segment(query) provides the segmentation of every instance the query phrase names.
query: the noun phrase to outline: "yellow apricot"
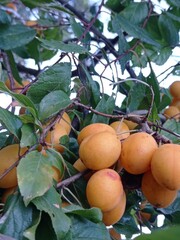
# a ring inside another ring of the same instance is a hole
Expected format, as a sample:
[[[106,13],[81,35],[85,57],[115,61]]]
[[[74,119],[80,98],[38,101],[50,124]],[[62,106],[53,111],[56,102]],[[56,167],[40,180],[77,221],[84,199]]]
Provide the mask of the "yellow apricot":
[[[152,155],[154,152],[158,147],[158,146],[154,138],[149,134],[145,132],[139,132],[131,135],[122,142],[122,146],[121,153],[119,161],[120,161],[123,168],[128,172],[132,174],[141,174],[149,170],[150,168],[150,164]]]
[[[153,176],[151,171],[149,171],[143,174],[142,183],[141,188],[144,195],[150,204],[151,204],[155,207],[159,208],[163,208],[167,207],[176,199],[177,195],[177,191],[172,191],[162,186],[157,182]]]
[[[172,83],[169,87],[170,94],[175,98],[176,98],[180,99],[180,81],[176,81]]]
[[[25,25],[29,27],[33,27],[37,26],[37,21],[35,20],[29,20],[25,22]]]
[[[179,190],[180,188],[180,145],[174,144],[166,144],[162,145],[153,153],[151,163],[151,170],[153,175],[155,179],[160,185],[165,187],[171,190]]]
[[[180,113],[179,109],[175,106],[170,106],[164,110],[164,113],[165,117],[169,119],[169,118],[173,118],[178,120],[179,118],[180,120]]]
[[[122,197],[124,192],[122,184],[120,177],[118,173],[112,169],[103,169],[94,173],[90,178],[87,184],[86,190],[86,194],[88,202],[91,207],[97,207],[101,209],[103,211],[109,211],[115,207],[119,202]]]
[[[80,172],[81,172],[87,169],[87,168],[81,160],[79,157],[74,163],[73,165],[75,169],[79,171]]]
[[[138,124],[129,120],[124,119],[123,122],[127,125],[130,130],[134,130],[138,125]]]
[[[66,129],[60,124],[56,123],[58,124],[55,124],[54,129],[49,131],[46,137],[45,136],[45,141],[48,145],[50,148],[54,148],[55,149],[61,153],[64,151],[64,147],[60,145],[60,138],[67,135]]]
[[[16,186],[15,187],[7,188],[5,189],[2,195],[1,200],[2,203],[6,203],[8,197],[15,192]]]
[[[127,124],[121,121],[116,121],[110,124],[110,126],[115,130],[117,135],[120,140],[126,139],[130,134],[129,130],[130,131],[128,126],[126,125]]]
[[[71,120],[69,116],[66,112],[64,112],[61,119],[60,120],[57,124],[60,125],[62,125],[65,129],[68,135],[69,135],[69,134],[71,130]]]
[[[109,227],[109,232],[112,239],[115,240],[121,240],[121,234],[119,234],[112,226],[110,229]]]
[[[170,106],[174,106],[178,108],[180,112],[180,99],[173,98],[171,103]]]
[[[28,149],[26,148],[21,148],[19,153],[19,144],[11,144],[13,145],[9,145],[0,150],[0,175],[2,174],[12,165],[19,159],[19,154],[22,155]],[[17,185],[17,174],[16,167],[15,167],[6,175],[0,181],[0,188],[8,188],[13,187]]]
[[[79,156],[82,161],[87,168],[93,170],[98,170],[112,166],[118,159],[120,155],[121,149],[121,143],[116,135],[109,132],[101,132],[91,135],[85,139],[83,141],[80,146],[79,151]]]
[[[12,90],[11,88],[11,84],[9,79],[10,78],[6,79],[5,84],[8,89],[11,90],[16,93],[20,93],[22,91],[23,87],[24,87],[28,84],[31,82],[27,80],[22,81],[22,85],[20,84],[15,80],[14,81],[14,86]]]
[[[115,133],[115,130],[107,124],[101,123],[95,123],[91,124],[83,128],[80,132],[77,139],[77,140],[80,145],[83,140],[84,139],[89,136],[100,132],[105,132],[103,131],[108,132]]]
[[[16,13],[17,12],[17,8],[15,4],[13,3],[9,3],[5,5],[7,6],[6,7],[13,9]],[[9,14],[11,14],[11,12],[7,10],[6,12]]]
[[[126,203],[126,196],[124,192],[123,195],[118,203],[114,208],[109,211],[103,212],[103,220],[102,220],[105,225],[108,226],[113,225],[119,221],[123,215],[125,211]]]

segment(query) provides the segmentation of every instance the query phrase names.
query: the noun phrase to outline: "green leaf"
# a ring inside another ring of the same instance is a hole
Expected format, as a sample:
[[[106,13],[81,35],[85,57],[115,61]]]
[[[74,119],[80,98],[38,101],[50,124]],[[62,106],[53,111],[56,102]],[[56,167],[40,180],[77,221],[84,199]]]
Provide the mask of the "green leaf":
[[[70,90],[71,76],[71,65],[68,63],[60,63],[51,67],[47,70],[39,75],[39,77],[37,81],[33,84],[32,85],[30,89],[28,90],[27,95],[33,102],[38,104],[43,98],[46,95],[52,91],[59,90],[61,90],[68,94],[69,94]]]
[[[122,31],[118,17],[118,15],[117,15],[113,18],[112,22],[113,30],[117,33],[119,37],[118,42],[118,48],[119,48],[118,50],[119,54],[123,56],[119,60],[122,72],[123,74],[124,72],[126,67],[126,63],[130,60],[131,56],[131,53],[127,53],[127,52],[130,48],[130,47]]]
[[[81,38],[81,37],[84,33],[85,30],[80,23],[75,20],[75,18],[71,17],[70,19],[70,23],[73,31],[74,33],[77,37],[77,38]],[[90,40],[91,38],[91,36],[88,31],[85,36],[80,40],[87,45],[85,46],[88,46],[88,44],[87,44]]]
[[[39,41],[42,42],[42,45],[47,48],[50,49],[60,50],[66,52],[68,52],[72,53],[72,52],[81,54],[84,53],[88,53],[87,49],[86,49],[82,46],[78,45],[74,43],[67,43],[67,44],[61,41],[51,40],[53,39],[49,40],[46,40],[38,38]]]
[[[73,214],[78,215],[87,219],[93,222],[97,223],[102,221],[102,213],[100,209],[99,208],[95,208],[85,209],[77,205],[70,205],[63,211],[67,214]]]
[[[134,2],[134,3],[132,2],[131,4],[126,7],[122,12],[121,10],[121,16],[127,19],[132,23],[138,25],[142,23],[147,16],[148,14],[148,6],[146,2]]]
[[[18,138],[20,138],[21,134],[20,131],[22,124],[22,123],[19,117],[10,112],[6,109],[0,107],[0,122],[4,125],[5,125],[8,130]]]
[[[179,35],[178,31],[174,25],[171,19],[168,17],[164,15],[160,15],[159,18],[159,19],[158,23],[161,34],[161,35],[165,41],[169,46],[174,47],[179,43]]]
[[[36,214],[34,214],[33,219],[31,226],[32,227],[30,227],[24,231],[24,232],[23,236],[27,238],[29,240],[36,240],[36,231],[41,219],[41,212],[36,212]]]
[[[125,19],[124,17],[119,14],[118,17],[119,22],[123,30],[125,31],[131,36],[135,38],[139,39],[143,42],[148,43],[155,46],[160,47],[160,44],[154,40],[146,30],[137,26],[137,25],[130,23],[129,20]]]
[[[97,111],[107,114],[112,114],[115,107],[115,101],[113,97],[114,96],[106,96],[108,97],[103,96],[101,100],[99,102],[95,109]],[[109,118],[96,114],[93,114],[92,120],[91,121],[92,123],[99,122],[105,123],[108,124],[109,122]]]
[[[17,101],[18,101],[21,106],[24,107],[25,107],[31,112],[35,119],[39,118],[38,117],[38,113],[36,108],[32,101],[26,96],[22,94],[17,94],[12,92],[7,88],[3,82],[0,82],[0,91],[5,92],[3,93],[7,93],[11,96]]]
[[[160,100],[160,90],[158,81],[151,65],[150,63],[150,67],[151,71],[149,75],[146,79],[147,83],[151,86],[154,93],[154,101],[156,106],[159,106]],[[149,91],[150,91],[149,87],[148,90]]]
[[[68,95],[62,91],[60,90],[55,90],[57,91],[53,91],[46,95],[41,101],[39,105],[39,112],[40,120],[44,120],[54,115],[60,111],[64,109],[69,105],[70,105],[71,101]]]
[[[27,207],[25,207],[24,203],[22,198],[18,192],[14,193],[11,198],[12,199],[8,199],[8,204],[6,204],[3,212],[3,216],[1,216],[0,225],[0,233],[1,233],[19,240],[24,240],[23,235],[24,231],[31,226],[31,221],[32,223],[34,209],[32,205],[30,205]]]
[[[63,212],[61,206],[61,200],[60,196],[57,191],[53,188],[50,188],[43,196],[35,198],[33,201],[38,210],[46,212],[50,216],[54,230],[56,234],[57,238],[57,240],[61,240],[64,239],[65,235],[66,235],[70,228],[70,220]]]
[[[51,166],[51,164],[48,160],[48,157],[37,151],[32,151],[23,158],[21,160],[17,168],[18,185],[20,189],[21,194],[23,197],[25,204],[28,205],[30,201],[39,196],[41,196],[47,192],[49,188],[53,185],[53,170]]]
[[[150,234],[144,234],[135,238],[135,239],[140,240],[167,240],[171,239],[175,240],[179,240],[180,231],[180,227],[178,225],[176,226],[172,226],[165,229],[157,230],[156,230]]]
[[[105,4],[106,7],[113,11],[118,13],[124,8],[120,1],[118,0],[107,0]]]
[[[179,0],[167,0],[168,3],[173,5],[174,6],[178,7],[179,8],[180,7],[180,3]]]
[[[137,110],[141,104],[141,103],[145,104],[145,101],[142,100],[146,98],[146,88],[148,88],[144,85],[140,83],[138,83],[134,84],[134,85],[129,92],[128,97],[127,106],[127,110],[130,112]],[[147,108],[142,108],[145,109]]]
[[[127,238],[132,238],[130,237],[134,234],[138,234],[140,231],[135,220],[135,216],[134,218],[132,211],[126,211],[124,215],[119,222],[114,225],[114,227],[118,232],[122,232],[120,233],[126,235]]]
[[[36,33],[36,32],[34,29],[27,27],[23,25],[2,25],[0,29],[0,48],[4,50],[9,50],[14,49],[18,47],[20,47],[28,43],[35,37]]]
[[[9,15],[10,14],[7,14],[4,10],[0,10],[0,24],[10,24],[11,23],[11,19]]]
[[[172,50],[171,47],[165,47],[163,48],[158,50],[158,55],[156,50],[155,52],[154,50],[153,54],[152,54],[149,56],[151,60],[151,61],[155,62],[158,65],[162,65],[166,63],[166,62],[172,54]]]
[[[35,133],[34,125],[32,124],[23,124],[23,125],[21,129],[22,136],[21,137],[20,146],[23,147],[30,146],[28,147],[32,146],[37,143],[37,135]]]
[[[0,233],[0,239],[3,240],[17,240],[14,238],[12,238],[6,235]]]
[[[17,82],[21,84],[22,82],[22,80],[19,74],[19,72],[17,68],[17,64],[16,63],[13,55],[11,51],[6,51],[6,53],[8,57],[10,66],[11,66],[11,69],[14,79],[16,79]]]
[[[109,233],[104,224],[100,223],[94,223],[86,219],[76,215],[72,215],[71,218],[72,225],[70,231],[70,237],[69,235],[62,240],[66,240],[105,240],[111,240]]]
[[[180,143],[180,137],[178,137],[174,135],[173,134],[174,133],[176,133],[180,135],[180,126],[179,122],[175,121],[177,120],[171,119],[169,120],[168,120],[163,124],[163,128],[169,130],[169,132],[164,130],[161,130],[161,135],[163,135],[167,137],[169,139],[174,143],[178,143],[176,144]],[[172,131],[172,134],[171,133]]]

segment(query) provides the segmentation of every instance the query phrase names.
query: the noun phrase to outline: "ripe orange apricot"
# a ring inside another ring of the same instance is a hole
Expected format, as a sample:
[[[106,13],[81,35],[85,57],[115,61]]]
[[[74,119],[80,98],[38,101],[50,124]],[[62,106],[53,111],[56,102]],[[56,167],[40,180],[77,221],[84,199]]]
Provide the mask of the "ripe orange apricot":
[[[61,153],[64,151],[64,147],[60,145],[60,139],[63,135],[64,136],[68,135],[65,128],[60,124],[58,122],[56,125],[55,123],[54,129],[48,132],[47,136],[45,137],[45,141],[48,145],[49,147],[54,148]]]
[[[117,135],[120,140],[126,139],[130,134],[129,130],[130,131],[128,126],[126,125],[127,124],[121,121],[116,121],[110,124],[110,126],[115,130]]]
[[[23,87],[24,87],[31,82],[27,80],[22,81],[22,85],[20,84],[15,80],[14,81],[14,87],[13,91],[16,93],[20,93]],[[11,87],[10,80],[8,79],[10,78],[6,79],[5,83],[6,87],[10,90],[12,90]]]
[[[66,112],[64,112],[61,119],[60,120],[57,124],[62,125],[65,129],[68,135],[69,135],[69,134],[71,130],[71,120],[69,116]]]
[[[120,161],[123,168],[128,172],[132,174],[141,174],[149,170],[150,168],[150,163],[152,155],[154,152],[158,147],[158,146],[154,138],[149,134],[145,132],[139,132],[131,135],[122,142],[122,146],[121,153],[119,161]]]
[[[142,180],[142,184],[141,188],[144,195],[150,204],[151,204],[155,207],[159,208],[163,208],[167,207],[176,199],[177,195],[177,191],[172,191],[160,185],[154,178],[151,171],[147,171],[149,172],[144,173]]]
[[[9,145],[0,150],[0,175],[4,173],[7,169],[19,159],[18,152],[19,154],[19,144],[11,144],[13,145]],[[17,174],[16,167],[14,167],[7,175],[0,180],[0,188],[8,188],[13,187],[17,185]],[[28,149],[26,148],[21,148],[20,151],[20,155],[22,155]]]
[[[29,20],[25,22],[25,25],[29,27],[32,27],[37,26],[37,21],[35,20]]]
[[[179,190],[180,188],[180,145],[174,144],[166,144],[162,145],[153,153],[151,163],[151,170],[154,177],[159,184],[171,190]]]
[[[165,117],[169,119],[169,118],[180,119],[180,113],[179,109],[175,106],[170,106],[164,110],[164,113]]]
[[[115,134],[115,130],[107,124],[101,123],[93,123],[83,128],[80,132],[77,139],[77,140],[80,145],[83,140],[84,139],[89,136],[100,132],[110,132]]]
[[[118,159],[120,155],[121,149],[121,143],[116,135],[109,132],[100,132],[90,136],[83,140],[83,141],[80,146],[79,151],[79,156],[82,161],[87,168],[93,170],[98,170],[112,166]]]
[[[124,192],[121,180],[119,175],[115,170],[111,169],[103,169],[94,173],[90,178],[87,184],[86,190],[86,194],[88,202],[91,207],[97,207],[101,209],[103,211],[109,211],[114,208],[118,204],[124,193]]]
[[[170,94],[175,98],[176,98],[180,99],[180,81],[176,81],[172,83],[169,87]]]
[[[170,106],[174,106],[178,108],[180,112],[180,99],[173,98],[171,103]]]
[[[121,240],[121,234],[119,234],[112,226],[110,229],[109,227],[109,232],[112,239],[115,240]]]
[[[16,186],[15,187],[7,188],[5,189],[2,195],[1,200],[2,203],[6,203],[8,197],[15,192]]]
[[[62,178],[62,175],[60,171],[57,167],[53,166],[52,165],[53,172],[54,170],[53,178],[56,182],[60,182]]]
[[[87,169],[87,168],[81,160],[79,157],[74,163],[73,165],[75,169],[79,171],[80,172],[81,172]]]
[[[113,225],[119,221],[123,215],[125,211],[126,203],[126,196],[124,192],[123,195],[120,200],[119,202],[113,209],[109,211],[103,212],[103,220],[102,218],[103,223],[107,226]]]
[[[6,4],[6,7],[10,8],[17,12],[17,8],[15,4],[13,3],[10,3]],[[11,14],[11,12],[7,10],[6,12],[9,14]]]
[[[134,130],[138,125],[138,124],[129,120],[124,119],[123,122],[127,125],[130,130]]]

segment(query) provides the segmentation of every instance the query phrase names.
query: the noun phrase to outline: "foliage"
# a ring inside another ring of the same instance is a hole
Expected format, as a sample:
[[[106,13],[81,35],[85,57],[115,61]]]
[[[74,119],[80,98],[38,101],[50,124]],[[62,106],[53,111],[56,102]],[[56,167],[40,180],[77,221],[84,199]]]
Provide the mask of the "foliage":
[[[102,214],[99,208],[90,208],[85,195],[85,190],[87,182],[85,173],[80,173],[73,167],[73,163],[78,159],[77,133],[85,126],[91,123],[100,122],[108,124],[115,119],[125,119],[130,120],[138,124],[137,131],[142,129],[153,135],[158,143],[180,143],[180,133],[179,122],[173,119],[166,120],[163,114],[164,109],[171,103],[172,98],[168,89],[161,87],[160,80],[164,81],[169,76],[179,76],[179,62],[164,71],[162,80],[160,73],[154,70],[154,65],[163,66],[172,56],[174,50],[178,48],[180,23],[179,11],[180,5],[179,1],[167,0],[166,10],[162,5],[159,10],[152,1],[114,0],[98,1],[94,4],[89,1],[76,0],[72,1],[58,0],[53,1],[47,0],[36,1],[24,0],[15,1],[3,0],[0,5],[0,95],[10,95],[12,102],[7,108],[0,107],[0,148],[15,143],[19,143],[21,147],[28,147],[28,151],[21,157],[17,167],[18,185],[16,190],[1,207],[0,232],[0,239],[36,240],[57,239],[74,240],[85,239],[108,240],[112,239],[107,228],[102,222]],[[127,198],[126,210],[124,216],[114,226],[117,232],[123,234],[129,239],[135,234],[140,234],[144,225],[152,231],[152,235],[142,235],[135,239],[172,239],[176,240],[179,235],[179,227],[173,226],[180,224],[179,219],[180,209],[179,202],[179,195],[174,204],[166,209],[158,209],[148,205],[144,207],[154,216],[153,220],[144,221],[140,217],[140,205],[145,200],[140,190],[141,176],[132,176],[122,171],[121,173]],[[69,136],[62,137],[59,142],[64,146],[64,151],[60,153],[53,149],[47,150],[47,155],[43,156],[41,149],[47,149],[45,138],[47,134],[61,117],[65,110],[71,118],[71,131]],[[58,183],[54,180],[52,166],[58,168],[63,173],[63,179]],[[156,219],[158,214],[164,214],[165,220],[160,231]],[[69,202],[70,206],[62,206],[63,201]],[[20,107],[24,109],[24,114],[19,114]],[[24,80],[30,81],[27,85],[23,85]],[[10,87],[7,86],[7,78],[10,82]],[[0,189],[1,196],[5,189]],[[144,74],[146,68],[148,74]]]

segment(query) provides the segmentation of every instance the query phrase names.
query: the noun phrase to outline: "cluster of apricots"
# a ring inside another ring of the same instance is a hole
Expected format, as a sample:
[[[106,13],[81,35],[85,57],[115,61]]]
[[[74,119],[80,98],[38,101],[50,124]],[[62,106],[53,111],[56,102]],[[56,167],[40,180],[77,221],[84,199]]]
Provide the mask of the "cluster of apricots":
[[[180,120],[180,81],[176,81],[172,83],[169,87],[169,91],[172,97],[172,100],[169,106],[169,107],[164,110],[164,114],[167,119],[171,119],[172,118],[178,120]]]
[[[123,188],[120,175],[113,168],[114,164],[118,161],[121,151],[121,143],[120,139],[125,138],[127,134],[129,137],[129,129],[126,124],[119,122],[116,126],[115,122],[112,126],[102,123],[94,123],[87,126],[82,129],[79,134],[77,140],[79,144],[79,158],[74,164],[75,168],[80,171],[87,169],[93,170],[93,173],[88,180],[86,190],[86,194],[88,202],[91,207],[97,207],[101,209],[103,216],[103,220],[104,224],[108,226],[114,224],[119,221],[123,214],[125,210],[126,202],[126,195]],[[115,129],[118,125],[118,133],[123,130],[123,134],[117,134]]]
[[[133,134],[128,137],[122,142],[122,146],[121,153],[119,160],[121,166],[128,172],[135,175],[139,174],[143,174],[141,188],[142,192],[150,204],[156,207],[160,208],[164,208],[170,205],[176,198],[178,190],[180,190],[180,178],[179,174],[180,168],[180,145],[171,143],[158,146],[154,138],[149,134],[145,132],[138,132]]]
[[[130,135],[130,129],[125,122],[118,121],[111,124],[95,123],[89,125],[83,128],[80,132],[77,139],[79,144],[79,159],[74,163],[74,167],[80,171],[87,169],[93,170],[93,174],[89,179],[87,184],[86,193],[87,199],[91,207],[96,207],[100,208],[103,214],[103,222],[107,225],[112,225],[119,221],[124,212],[126,203],[126,196],[122,185],[121,178],[118,173],[117,166],[119,170],[123,168],[128,172],[135,175],[143,174],[142,179],[141,190],[147,201],[155,207],[164,208],[170,205],[176,198],[177,194],[180,189],[180,161],[180,145],[170,143],[161,145],[159,147],[153,136],[145,132],[137,132]]]
[[[17,177],[17,171],[15,166],[12,170],[7,173],[6,172],[14,163],[16,167],[16,163],[18,161],[19,157],[23,155],[28,149],[26,148],[21,148],[19,144],[13,144],[5,147],[0,150],[1,161],[0,168],[0,175],[6,173],[6,174],[0,181],[0,188],[4,189],[4,191],[1,200],[3,202],[5,202],[8,196],[13,192],[14,192],[18,184]],[[69,116],[66,112],[64,112],[61,119],[54,125],[53,129],[50,130],[45,138],[46,143],[48,148],[53,148],[62,153],[64,149],[59,143],[59,139],[63,136],[69,134],[71,129],[71,120]],[[53,177],[56,182],[60,182],[62,178],[62,174],[59,169],[54,166],[52,166],[52,168],[54,172]],[[46,151],[38,146],[38,150],[44,155],[42,156],[46,156]]]

